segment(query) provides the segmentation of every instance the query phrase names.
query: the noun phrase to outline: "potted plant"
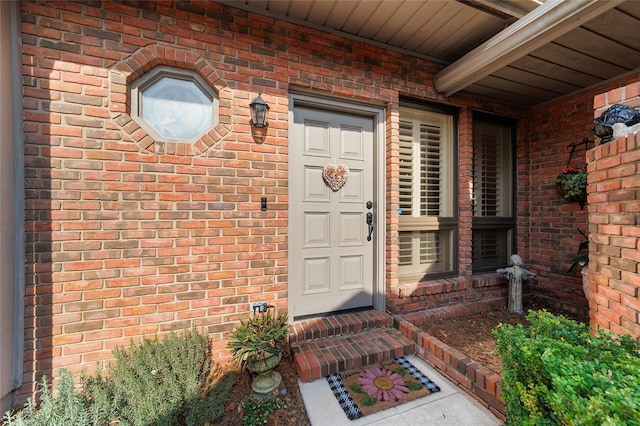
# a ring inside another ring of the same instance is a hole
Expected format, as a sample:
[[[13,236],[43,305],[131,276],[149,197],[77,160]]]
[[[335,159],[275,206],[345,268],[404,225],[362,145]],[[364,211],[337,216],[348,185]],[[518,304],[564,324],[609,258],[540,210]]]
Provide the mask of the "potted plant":
[[[579,202],[582,208],[586,201],[587,171],[584,169],[579,169],[575,167],[565,167],[560,175],[557,176],[555,180],[557,191],[562,197],[570,201]]]
[[[288,322],[288,317],[286,313],[272,313],[268,310],[263,313],[257,313],[249,319],[241,321],[230,333],[227,347],[231,350],[232,355],[242,366],[258,376],[252,381],[252,388],[254,392],[264,395],[269,393],[280,386],[282,379],[280,374],[273,370],[279,363],[283,353],[287,348],[287,336],[289,331]]]

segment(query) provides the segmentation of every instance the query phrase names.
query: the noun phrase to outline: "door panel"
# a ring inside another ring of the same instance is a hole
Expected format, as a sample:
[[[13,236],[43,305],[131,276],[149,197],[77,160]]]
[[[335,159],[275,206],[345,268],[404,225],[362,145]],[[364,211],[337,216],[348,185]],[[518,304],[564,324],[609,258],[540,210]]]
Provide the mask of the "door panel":
[[[290,226],[289,300],[293,316],[311,315],[346,309],[373,306],[374,241],[367,241],[368,226],[366,220],[367,206],[367,201],[373,201],[374,192],[373,153],[374,147],[373,118],[304,107],[296,107],[289,148]],[[342,188],[334,192],[324,182],[322,176],[323,169],[327,164],[348,166],[349,170],[348,179]]]

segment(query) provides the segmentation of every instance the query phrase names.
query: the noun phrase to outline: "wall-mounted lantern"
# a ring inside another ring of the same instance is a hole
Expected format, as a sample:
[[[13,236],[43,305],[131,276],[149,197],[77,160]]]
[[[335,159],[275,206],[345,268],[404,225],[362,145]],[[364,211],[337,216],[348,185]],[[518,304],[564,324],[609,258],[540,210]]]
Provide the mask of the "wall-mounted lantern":
[[[252,125],[258,128],[262,128],[267,126],[268,118],[269,105],[261,98],[261,93],[250,103],[250,110]]]

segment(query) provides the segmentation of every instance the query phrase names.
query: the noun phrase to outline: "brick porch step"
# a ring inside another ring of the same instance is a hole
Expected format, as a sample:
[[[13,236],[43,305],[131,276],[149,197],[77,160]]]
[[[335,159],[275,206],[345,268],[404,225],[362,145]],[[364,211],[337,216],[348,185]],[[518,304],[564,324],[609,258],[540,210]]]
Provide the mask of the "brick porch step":
[[[390,327],[392,320],[391,316],[385,313],[374,311],[363,311],[363,312],[344,314],[301,321],[293,325],[290,336],[290,344],[296,370],[301,380],[308,382],[339,372],[393,359],[397,357],[415,354],[415,343],[397,330]]]

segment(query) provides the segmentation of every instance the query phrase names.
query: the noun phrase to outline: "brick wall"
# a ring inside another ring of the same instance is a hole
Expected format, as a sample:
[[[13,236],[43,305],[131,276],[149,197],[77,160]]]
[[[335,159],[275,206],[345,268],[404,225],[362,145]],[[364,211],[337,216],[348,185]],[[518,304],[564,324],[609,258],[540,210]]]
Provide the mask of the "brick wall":
[[[103,367],[115,346],[141,341],[142,337],[197,326],[210,334],[214,358],[226,358],[224,335],[248,313],[250,301],[265,300],[281,308],[287,307],[288,159],[289,92],[295,89],[386,106],[386,287],[387,309],[397,311],[449,305],[503,296],[506,286],[492,276],[479,278],[471,276],[471,199],[460,192],[459,277],[409,286],[419,292],[414,298],[400,297],[408,284],[399,285],[397,268],[398,210],[398,105],[400,96],[459,107],[459,188],[468,188],[472,178],[472,113],[476,110],[518,118],[517,177],[518,250],[528,268],[539,275],[524,289],[545,302],[576,312],[588,310],[579,277],[566,277],[565,272],[581,238],[575,227],[586,229],[587,210],[559,199],[552,182],[568,160],[567,145],[591,135],[593,96],[621,85],[615,82],[528,111],[463,96],[444,98],[433,91],[432,76],[441,66],[369,45],[210,2],[144,2],[138,7],[110,1],[100,2],[23,1],[22,10],[26,177],[27,281],[25,384],[19,396],[31,396],[38,374],[57,375],[61,367],[76,371]],[[196,71],[218,91],[220,98],[220,124],[194,144],[157,143],[130,119],[127,85],[155,65],[168,65]],[[249,124],[248,103],[260,91],[271,108],[267,134],[257,134]],[[260,212],[260,197],[267,197],[270,211]]]
[[[532,109],[530,120],[530,138],[531,188],[529,210],[530,214],[528,226],[530,234],[528,259],[524,257],[526,267],[538,275],[530,291],[540,303],[580,314],[586,317],[587,303],[582,290],[580,275],[568,276],[566,272],[582,238],[577,229],[587,232],[587,209],[581,209],[579,204],[566,201],[559,196],[555,187],[555,178],[567,164],[569,157],[568,144],[579,142],[585,137],[592,139],[592,114],[590,108],[593,93],[585,92]],[[585,149],[583,145],[574,155],[571,164],[580,167],[585,163]]]
[[[592,327],[598,328],[603,327],[618,333],[629,334],[640,341],[640,202],[640,135],[634,133],[599,146],[589,152],[589,221],[590,241],[588,285],[589,289],[589,314]],[[637,81],[597,95],[593,100],[594,118],[599,116],[615,102],[635,107],[640,106],[640,82]]]
[[[115,346],[195,325],[210,334],[214,358],[226,358],[224,335],[248,313],[250,301],[265,300],[282,309],[287,306],[288,156],[289,91],[307,90],[387,106],[387,283],[389,301],[397,291],[397,221],[392,213],[397,210],[398,102],[400,95],[462,107],[460,136],[461,188],[471,179],[471,114],[473,109],[524,118],[526,111],[464,97],[442,98],[433,90],[432,75],[442,67],[394,52],[210,2],[142,2],[139,7],[113,1],[97,2],[23,1],[22,10],[26,177],[27,283],[25,385],[19,392],[19,399],[32,394],[37,375],[57,376],[62,367],[75,372],[103,367]],[[127,84],[157,64],[195,70],[220,93],[220,124],[194,144],[156,143],[130,119]],[[270,125],[264,135],[256,134],[249,124],[248,103],[259,91],[270,105]],[[460,263],[462,276],[470,277],[470,211],[461,213]],[[267,197],[270,211],[260,212],[260,197]],[[522,134],[519,152],[526,152],[526,138]],[[470,200],[461,198],[460,205],[467,209]],[[526,226],[519,241],[526,241]]]
[[[528,221],[520,223],[520,227],[528,227],[529,240],[518,244],[528,245],[528,257],[522,256],[526,267],[539,275],[529,284],[527,289],[538,302],[587,318],[588,304],[582,286],[582,278],[580,272],[571,277],[566,273],[582,239],[578,229],[589,233],[589,207],[581,208],[579,204],[566,201],[557,194],[554,181],[557,176],[567,164],[570,152],[566,149],[570,144],[582,141],[585,136],[594,141],[592,130],[594,115],[594,99],[604,98],[603,91],[611,90],[617,94],[627,84],[638,79],[638,73],[619,81],[610,82],[532,109],[529,122],[529,132],[530,192],[519,192],[518,200],[523,203],[529,211]],[[571,164],[581,166],[587,162],[585,149],[582,145],[573,157]]]

